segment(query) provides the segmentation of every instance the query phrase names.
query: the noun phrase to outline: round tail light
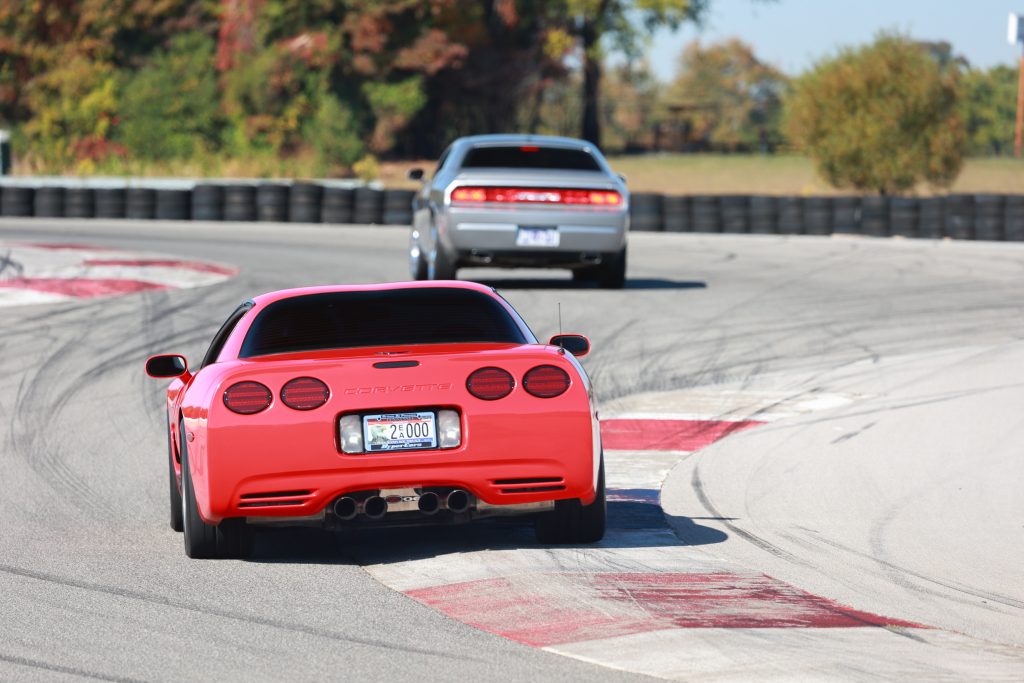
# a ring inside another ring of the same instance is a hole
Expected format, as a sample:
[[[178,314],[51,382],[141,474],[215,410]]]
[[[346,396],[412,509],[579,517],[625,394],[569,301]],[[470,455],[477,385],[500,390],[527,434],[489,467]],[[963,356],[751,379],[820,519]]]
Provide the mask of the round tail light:
[[[502,369],[494,367],[486,367],[473,372],[466,381],[467,390],[474,396],[483,400],[496,400],[507,396],[514,389],[515,381],[511,374]]]
[[[300,377],[289,381],[283,387],[281,391],[282,402],[289,407],[298,410],[311,410],[322,406],[328,399],[330,394],[328,386],[323,382],[313,377]]]
[[[272,399],[272,393],[267,387],[260,383],[251,381],[243,381],[233,385],[224,392],[223,399],[225,406],[233,412],[246,415],[258,413],[270,406]]]
[[[526,391],[534,396],[542,398],[550,398],[558,396],[565,392],[570,386],[570,376],[563,370],[553,365],[540,365],[527,372],[523,379],[523,385]]]

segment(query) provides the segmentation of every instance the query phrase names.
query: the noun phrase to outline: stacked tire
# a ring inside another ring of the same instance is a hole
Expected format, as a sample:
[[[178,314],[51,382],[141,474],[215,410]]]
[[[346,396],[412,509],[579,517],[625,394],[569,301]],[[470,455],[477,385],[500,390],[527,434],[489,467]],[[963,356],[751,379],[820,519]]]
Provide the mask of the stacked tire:
[[[979,194],[974,197],[974,239],[994,241],[1003,239],[1005,198],[1001,195],[987,194]]]
[[[671,232],[693,232],[693,227],[690,212],[690,198],[686,196],[670,195],[662,197],[662,226],[664,231]]]
[[[155,216],[156,204],[156,190],[149,188],[141,188],[134,187],[126,189],[126,205],[125,216],[130,219],[153,219]]]
[[[288,217],[289,222],[308,223],[319,223],[321,219],[321,205],[323,198],[323,189],[320,185],[313,183],[294,183],[289,194]]]
[[[95,215],[95,192],[92,188],[72,187],[66,189],[65,193],[64,208],[64,216],[68,218],[93,218]]]
[[[322,208],[322,219],[323,223],[342,224],[353,223],[355,194],[352,188],[327,187],[323,189]]]
[[[869,195],[862,198],[861,207],[861,233],[868,236],[883,237],[889,236],[889,197],[878,195]]]
[[[255,194],[256,202],[257,220],[261,222],[283,222],[289,220],[289,186],[281,184],[264,184],[257,186]]]
[[[775,196],[753,196],[750,200],[750,232],[754,234],[777,234],[777,210],[778,202]]]
[[[417,192],[410,190],[388,190],[384,192],[382,221],[386,225],[412,225],[412,204]]]
[[[126,190],[123,188],[100,188],[95,191],[95,218],[116,219],[125,218],[126,212]]]
[[[155,210],[155,217],[159,220],[189,220],[191,216],[191,191],[179,189],[160,189],[156,191]]]
[[[35,189],[30,187],[5,186],[0,193],[0,215],[12,217],[25,217],[34,215],[34,199]]]
[[[778,233],[791,235],[803,233],[803,203],[801,197],[789,196],[778,198],[778,210],[777,227]]]
[[[381,224],[383,217],[383,192],[375,189],[360,187],[355,190],[354,198],[353,221],[358,224]]]
[[[911,238],[917,236],[918,224],[919,201],[915,198],[902,197],[892,197],[889,201],[889,235]]]
[[[64,209],[65,189],[61,187],[46,186],[38,188],[35,192],[34,197],[33,215],[37,217],[45,217],[58,218],[64,216]]]
[[[214,184],[198,184],[192,189],[191,205],[192,219],[199,221],[224,221],[224,187]]]
[[[224,187],[224,220],[237,222],[246,221],[255,221],[257,217],[256,200],[256,188],[252,185],[229,185]]]
[[[749,197],[745,195],[727,195],[719,197],[722,233],[743,234],[749,232]]]
[[[829,197],[806,197],[803,202],[803,233],[809,235],[831,235],[833,231],[833,200]]]

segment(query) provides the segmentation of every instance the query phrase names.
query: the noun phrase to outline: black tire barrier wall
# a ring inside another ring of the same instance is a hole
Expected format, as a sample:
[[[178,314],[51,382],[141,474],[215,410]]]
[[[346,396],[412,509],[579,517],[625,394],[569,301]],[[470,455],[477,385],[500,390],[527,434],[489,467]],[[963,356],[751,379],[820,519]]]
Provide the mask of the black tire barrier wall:
[[[88,188],[67,188],[65,192],[64,209],[64,216],[68,218],[91,218],[95,217],[95,190]]]
[[[412,223],[412,203],[416,193],[410,190],[384,190],[382,222],[387,225],[403,225]]]
[[[323,199],[323,187],[313,183],[297,183],[292,185],[289,197],[288,218],[289,222],[316,223],[321,222],[321,207]]]
[[[155,218],[159,220],[191,220],[191,192],[187,190],[167,189],[158,189],[156,193],[155,210]]]
[[[383,219],[383,192],[369,188],[355,188],[354,195],[353,222],[357,224],[381,224]]]
[[[36,190],[34,197],[34,215],[38,217],[63,217],[64,213],[64,204],[65,188],[61,187],[41,187]]]
[[[134,187],[126,189],[126,204],[125,217],[131,219],[151,219],[155,218],[156,201],[156,190],[149,188],[141,188]]]
[[[663,229],[663,196],[659,194],[643,193],[634,193],[630,197],[629,211],[630,215],[630,229],[636,231],[659,231]]]
[[[124,218],[126,213],[126,190],[121,188],[100,188],[95,191],[95,217],[100,218]]]
[[[34,215],[34,196],[35,192],[34,188],[14,186],[4,186],[0,192],[0,215],[16,217],[29,217]]]
[[[253,221],[257,219],[256,196],[256,188],[252,185],[229,185],[224,188],[224,221]]]
[[[191,212],[193,220],[202,221],[224,221],[224,186],[213,184],[198,184],[192,189],[191,202]]]
[[[833,234],[1017,241],[1024,242],[1024,195],[964,194],[917,198],[911,197],[860,196],[812,197],[753,195],[666,195],[639,192],[630,197],[631,231],[826,235]],[[385,190],[312,182],[197,183],[190,189],[179,187],[83,187],[80,180],[67,187],[51,184],[34,186],[22,178],[0,182],[0,215],[9,217],[102,218],[226,221],[269,221],[344,224],[357,223],[399,225],[411,225],[414,192],[410,190]]]
[[[328,187],[324,189],[322,205],[322,219],[324,223],[348,224],[353,222],[354,210],[354,190],[349,188]]]
[[[289,186],[279,184],[259,185],[256,190],[257,219],[262,222],[283,222],[288,220],[289,210]]]

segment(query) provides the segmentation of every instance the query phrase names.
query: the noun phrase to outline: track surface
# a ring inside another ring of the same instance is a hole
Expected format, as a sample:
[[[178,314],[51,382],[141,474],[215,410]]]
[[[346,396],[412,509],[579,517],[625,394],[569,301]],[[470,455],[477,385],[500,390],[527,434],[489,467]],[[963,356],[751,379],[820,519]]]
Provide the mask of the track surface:
[[[688,391],[767,390],[795,397],[842,390],[864,398],[834,411],[735,435],[683,462],[667,480],[666,509],[685,518],[732,517],[716,523],[727,539],[707,550],[847,604],[957,631],[1021,657],[1024,548],[1021,350],[1024,346],[1024,250],[1015,245],[639,234],[631,242],[630,285],[622,293],[583,289],[549,275],[470,270],[463,274],[495,284],[543,338],[557,331],[557,303],[562,302],[563,328],[589,334],[596,349],[586,362],[604,405],[637,407],[637,393],[662,406]],[[5,309],[0,330],[0,458],[5,494],[0,500],[0,679],[96,677],[117,680],[337,678],[448,680],[471,677],[505,680],[626,680],[636,676],[533,650],[453,621],[377,583],[356,561],[376,548],[392,558],[400,533],[337,539],[317,533],[268,535],[248,562],[186,561],[179,536],[167,530],[161,385],[145,378],[141,364],[150,353],[176,350],[196,359],[226,314],[253,293],[306,284],[404,279],[405,230],[261,225],[2,221],[0,239],[74,241],[235,264],[242,272],[226,284],[191,290],[146,292],[118,298]],[[482,550],[478,536],[449,533],[444,549]]]

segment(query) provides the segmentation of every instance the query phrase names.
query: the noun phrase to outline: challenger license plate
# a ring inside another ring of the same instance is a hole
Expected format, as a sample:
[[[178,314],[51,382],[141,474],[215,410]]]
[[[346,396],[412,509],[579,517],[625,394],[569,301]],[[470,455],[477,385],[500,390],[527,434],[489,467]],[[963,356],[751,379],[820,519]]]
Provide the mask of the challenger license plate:
[[[516,245],[528,247],[558,247],[560,243],[560,237],[557,228],[549,227],[519,227],[516,238]]]
[[[364,442],[366,452],[377,452],[422,449],[431,449],[437,447],[435,416],[433,412],[410,412],[402,413],[368,415],[363,417]]]

